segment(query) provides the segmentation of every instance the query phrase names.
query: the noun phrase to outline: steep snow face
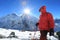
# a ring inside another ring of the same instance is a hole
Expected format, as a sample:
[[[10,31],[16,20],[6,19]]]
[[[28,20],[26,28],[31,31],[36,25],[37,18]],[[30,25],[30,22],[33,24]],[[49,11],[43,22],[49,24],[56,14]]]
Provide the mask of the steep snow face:
[[[35,25],[38,19],[36,17],[29,15],[23,14],[20,16],[18,16],[14,13],[10,14],[7,15],[7,16],[0,18],[0,28],[3,28],[12,29],[25,30],[37,30]]]
[[[21,16],[22,20],[22,24],[23,23],[25,28],[27,28],[24,30],[37,30],[37,28],[35,24],[36,24],[38,19],[35,17],[31,15],[23,14]]]
[[[19,27],[18,22],[20,21],[21,23],[21,20],[17,15],[13,13],[14,14],[9,14],[6,16],[1,18],[0,21],[0,26],[1,28],[5,28],[10,29],[8,28],[14,29],[18,29]],[[17,27],[17,25],[18,25],[18,26]]]

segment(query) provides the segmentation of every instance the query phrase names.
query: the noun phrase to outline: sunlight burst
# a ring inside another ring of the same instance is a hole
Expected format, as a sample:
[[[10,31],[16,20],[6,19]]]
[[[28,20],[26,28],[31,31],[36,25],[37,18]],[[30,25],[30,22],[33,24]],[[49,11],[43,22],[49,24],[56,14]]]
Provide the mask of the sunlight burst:
[[[26,8],[28,9],[24,9],[24,13],[29,14],[30,14],[30,9]]]

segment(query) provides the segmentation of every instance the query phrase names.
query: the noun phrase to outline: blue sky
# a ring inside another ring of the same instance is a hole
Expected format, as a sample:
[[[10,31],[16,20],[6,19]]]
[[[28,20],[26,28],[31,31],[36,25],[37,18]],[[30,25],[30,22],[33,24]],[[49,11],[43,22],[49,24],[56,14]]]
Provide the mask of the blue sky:
[[[41,6],[46,5],[47,7],[47,11],[53,14],[54,18],[59,18],[60,20],[60,0],[0,0],[0,17],[4,16],[8,14],[15,13],[19,15],[22,13],[23,13],[23,9],[26,8],[30,8],[31,10],[32,15],[38,17],[39,17],[40,14],[39,11],[38,11]],[[24,3],[26,4],[23,4]]]

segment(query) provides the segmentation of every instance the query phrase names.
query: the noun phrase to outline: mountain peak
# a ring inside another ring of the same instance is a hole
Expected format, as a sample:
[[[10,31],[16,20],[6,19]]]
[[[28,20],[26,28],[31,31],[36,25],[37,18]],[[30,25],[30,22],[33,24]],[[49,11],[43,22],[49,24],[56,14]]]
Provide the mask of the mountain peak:
[[[14,17],[18,16],[14,13],[10,13],[12,14],[8,14],[7,16]]]
[[[18,16],[14,13],[11,13],[13,14],[9,14],[9,15]]]

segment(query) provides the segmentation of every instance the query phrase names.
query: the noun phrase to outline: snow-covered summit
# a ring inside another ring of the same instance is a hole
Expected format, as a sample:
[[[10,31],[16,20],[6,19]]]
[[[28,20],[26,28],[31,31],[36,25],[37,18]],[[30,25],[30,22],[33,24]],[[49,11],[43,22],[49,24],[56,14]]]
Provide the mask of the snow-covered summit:
[[[30,15],[24,14],[23,14],[20,16],[19,16],[14,13],[10,14],[9,14],[1,18],[0,19],[0,28],[3,28],[12,29],[25,30],[35,30],[36,28],[36,26],[35,25],[38,19],[35,17]]]

